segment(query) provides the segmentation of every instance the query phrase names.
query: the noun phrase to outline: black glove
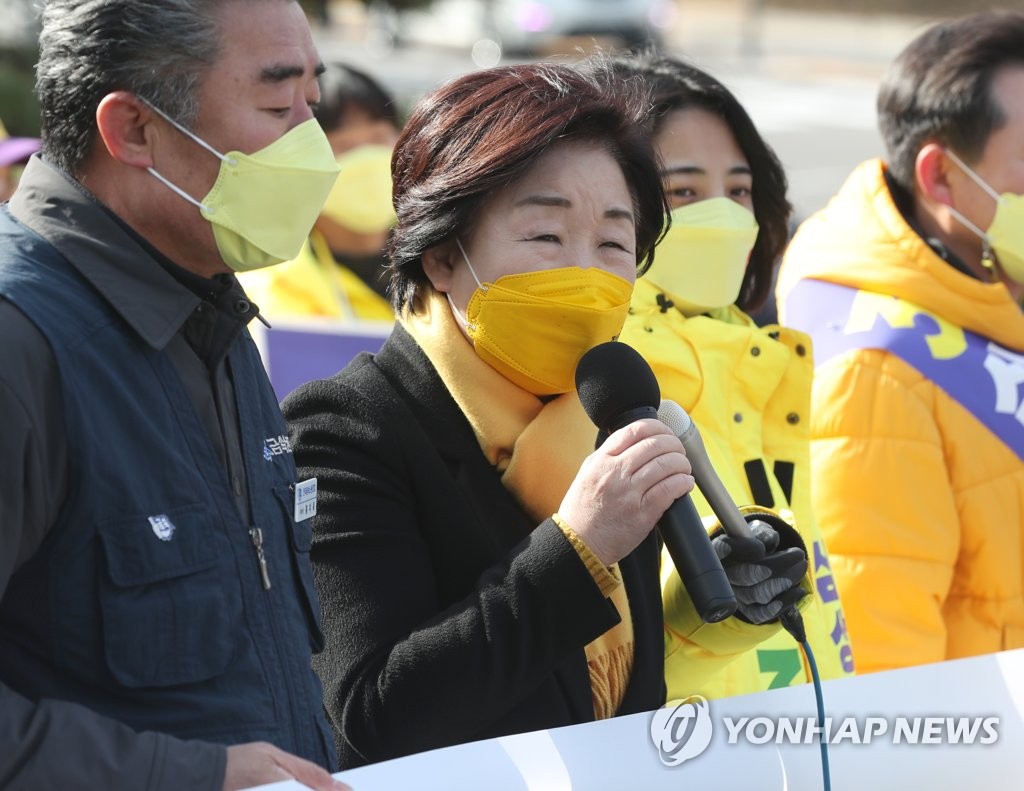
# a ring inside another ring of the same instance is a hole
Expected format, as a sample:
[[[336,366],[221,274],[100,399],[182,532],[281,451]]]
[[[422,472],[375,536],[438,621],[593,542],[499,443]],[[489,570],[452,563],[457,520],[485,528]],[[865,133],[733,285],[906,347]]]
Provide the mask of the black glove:
[[[808,592],[798,585],[807,572],[808,563],[803,544],[795,530],[773,515],[758,513],[746,515],[755,538],[737,538],[721,532],[712,537],[712,544],[732,586],[738,603],[737,618],[754,624],[764,624],[775,620],[784,609],[800,600]],[[789,547],[779,550],[780,532],[785,533]],[[769,518],[778,528],[767,522]]]

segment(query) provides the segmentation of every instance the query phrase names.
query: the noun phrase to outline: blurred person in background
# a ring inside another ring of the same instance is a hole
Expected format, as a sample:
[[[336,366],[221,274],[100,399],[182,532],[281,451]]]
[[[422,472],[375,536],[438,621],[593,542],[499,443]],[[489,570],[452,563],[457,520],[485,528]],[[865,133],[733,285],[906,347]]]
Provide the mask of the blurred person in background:
[[[684,407],[699,428],[711,462],[735,503],[767,516],[783,540],[779,546],[765,545],[767,553],[807,545],[816,593],[801,605],[807,633],[822,679],[853,674],[853,659],[826,550],[810,502],[809,414],[812,368],[810,340],[803,333],[777,325],[758,327],[749,315],[770,295],[773,268],[788,239],[787,181],[782,166],[734,95],[718,80],[692,65],[653,52],[616,59],[614,68],[621,79],[640,81],[650,93],[652,107],[646,121],[659,157],[673,222],[656,249],[652,266],[637,282],[621,340],[635,347],[653,367],[663,396]],[[734,643],[725,643],[721,630],[704,649],[733,654],[737,657],[726,669],[698,687],[689,676],[687,644],[703,635],[694,631],[683,585],[666,552],[662,564],[666,635],[666,676],[670,700],[697,693],[712,699],[808,682],[811,673],[793,637],[781,630],[747,650],[762,627],[733,618]],[[713,511],[698,490],[692,496],[701,516],[714,520]],[[778,617],[778,610],[764,612],[759,620],[769,624]]]
[[[777,288],[782,319],[812,334],[816,361],[811,423],[814,507],[827,540],[860,671],[874,671],[1024,647],[1024,421],[1020,386],[1024,379],[1024,320],[1019,303],[1024,292],[1024,13],[991,11],[940,23],[913,40],[892,63],[880,86],[877,111],[887,158],[859,165],[827,207],[803,223],[785,256]]]
[[[310,316],[390,321],[395,317],[386,296],[386,277],[384,248],[395,217],[391,199],[391,155],[401,127],[395,101],[380,84],[363,72],[341,63],[328,63],[321,77],[321,99],[314,112],[335,153],[341,172],[299,257],[282,265],[244,275],[241,282],[267,319],[290,316]]]
[[[13,137],[9,135],[1,120],[0,123],[0,203],[7,201],[11,196],[17,186],[24,165],[32,154],[36,153],[41,148],[41,142],[38,138],[28,137]]]
[[[663,630],[656,521],[693,483],[681,443],[660,420],[637,420],[594,448],[597,431],[581,405],[574,386],[575,366],[587,350],[620,334],[635,277],[648,263],[667,211],[653,150],[639,124],[643,97],[566,65],[535,64],[499,68],[461,76],[424,98],[415,108],[395,148],[394,190],[398,221],[390,246],[391,291],[399,321],[378,355],[363,354],[333,378],[309,383],[288,397],[282,406],[292,428],[296,459],[303,476],[317,478],[321,500],[313,524],[313,561],[325,619],[326,649],[317,662],[343,766],[350,766],[475,740],[649,711],[665,703]],[[693,677],[719,669],[720,658],[703,654],[692,660]]]

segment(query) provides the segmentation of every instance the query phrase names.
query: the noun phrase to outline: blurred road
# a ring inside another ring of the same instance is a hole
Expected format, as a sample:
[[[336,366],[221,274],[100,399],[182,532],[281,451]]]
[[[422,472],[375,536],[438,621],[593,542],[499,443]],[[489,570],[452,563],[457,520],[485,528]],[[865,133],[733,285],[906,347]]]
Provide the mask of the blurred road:
[[[876,127],[875,102],[879,81],[891,59],[934,19],[888,15],[860,15],[836,12],[826,13],[764,8],[758,0],[683,0],[680,18],[668,41],[670,51],[685,54],[725,82],[737,95],[780,157],[790,178],[790,197],[800,218],[823,206],[858,162],[884,153]]]
[[[883,153],[875,127],[875,98],[878,81],[890,59],[932,20],[915,17],[809,12],[763,8],[759,0],[680,0],[678,17],[666,36],[665,47],[671,54],[686,56],[715,75],[736,92],[787,168],[797,217],[803,217],[823,205],[858,162]],[[318,43],[325,58],[336,58],[366,70],[390,88],[406,107],[426,91],[452,77],[489,63],[486,58],[497,54],[486,49],[471,50],[473,15],[419,20],[419,29],[405,30],[406,44],[391,48],[381,30],[374,30],[348,0],[335,0],[330,27],[317,31]],[[437,30],[449,26],[451,47],[438,38]],[[567,42],[564,57],[569,57],[580,42]],[[472,7],[472,0],[463,0],[464,7]]]
[[[686,57],[710,71],[735,91],[786,166],[798,219],[822,206],[858,162],[883,153],[875,127],[874,104],[878,81],[891,58],[932,20],[917,17],[814,12],[766,8],[762,0],[678,0],[676,17],[665,35],[665,50]],[[380,14],[368,17],[361,0],[330,0],[330,24],[314,32],[324,58],[341,60],[364,69],[384,83],[406,109],[424,93],[450,77],[493,63],[500,53],[495,47],[472,45],[481,36],[482,0],[436,0],[430,12],[411,16],[401,30],[402,44],[393,46],[394,21]],[[32,0],[0,0],[0,33],[10,35],[31,21],[27,16]],[[583,41],[566,41],[560,57],[571,58]]]

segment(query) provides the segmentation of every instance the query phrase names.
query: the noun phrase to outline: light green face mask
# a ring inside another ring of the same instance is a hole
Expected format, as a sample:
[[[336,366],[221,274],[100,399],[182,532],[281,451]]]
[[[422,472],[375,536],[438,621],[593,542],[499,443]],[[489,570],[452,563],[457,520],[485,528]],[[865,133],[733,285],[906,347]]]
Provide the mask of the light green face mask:
[[[983,241],[983,264],[991,265],[991,251],[995,254],[999,267],[1008,278],[1019,284],[1024,284],[1024,196],[1011,193],[999,194],[952,151],[947,149],[946,153],[972,180],[998,203],[991,226],[985,232],[950,205],[949,209],[952,215],[962,224],[978,236]]]
[[[670,294],[674,302],[685,315],[691,316],[734,303],[738,297],[754,243],[758,233],[758,225],[752,212],[728,198],[716,196],[672,210],[672,225],[657,246],[654,260],[644,278]]]
[[[196,200],[151,167],[147,170],[177,194],[199,208],[204,218],[210,222],[221,257],[233,270],[241,272],[270,266],[297,257],[340,171],[326,136],[315,119],[310,119],[296,126],[268,146],[248,155],[234,150],[223,154],[147,102],[150,107],[181,132],[221,160],[220,171],[211,189],[201,201]]]

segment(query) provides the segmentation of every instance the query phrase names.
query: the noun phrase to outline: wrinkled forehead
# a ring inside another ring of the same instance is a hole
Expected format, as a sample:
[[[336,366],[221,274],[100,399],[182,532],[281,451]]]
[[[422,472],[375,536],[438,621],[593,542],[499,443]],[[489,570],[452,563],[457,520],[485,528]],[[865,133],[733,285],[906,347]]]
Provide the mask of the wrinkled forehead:
[[[294,0],[228,0],[219,5],[214,14],[219,46],[216,60],[207,71],[209,77],[225,72],[236,83],[273,84],[297,78],[307,78],[322,73],[324,68],[312,39],[311,31],[301,6]]]

